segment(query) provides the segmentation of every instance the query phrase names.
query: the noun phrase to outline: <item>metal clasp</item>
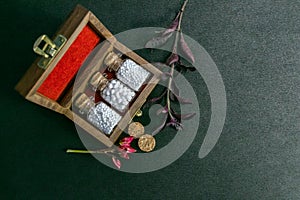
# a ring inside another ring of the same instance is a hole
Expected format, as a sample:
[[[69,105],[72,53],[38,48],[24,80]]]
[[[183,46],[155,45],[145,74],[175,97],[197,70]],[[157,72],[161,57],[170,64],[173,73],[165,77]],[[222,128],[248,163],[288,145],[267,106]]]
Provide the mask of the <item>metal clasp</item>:
[[[142,110],[138,109],[140,110],[137,110],[134,116],[141,117],[143,113]]]
[[[64,36],[60,35],[57,36],[53,41],[46,35],[42,35],[36,40],[33,46],[33,51],[38,54],[42,56],[43,56],[38,63],[38,66],[43,69],[45,69],[48,67],[52,60],[57,54],[66,42],[67,40]]]

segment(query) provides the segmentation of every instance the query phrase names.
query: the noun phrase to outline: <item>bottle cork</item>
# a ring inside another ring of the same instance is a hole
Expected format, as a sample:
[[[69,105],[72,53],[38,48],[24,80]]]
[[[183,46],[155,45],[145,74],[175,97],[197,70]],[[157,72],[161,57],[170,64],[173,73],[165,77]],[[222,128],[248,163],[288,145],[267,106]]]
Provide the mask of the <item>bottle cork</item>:
[[[82,93],[76,98],[76,99],[74,103],[74,106],[78,108],[80,113],[82,114],[86,114],[87,113],[95,106],[94,102],[92,102],[92,101],[86,94]]]
[[[108,82],[108,81],[100,72],[96,72],[91,78],[89,82],[92,87],[94,90],[94,91],[98,90],[102,91],[106,86]]]
[[[105,58],[104,61],[105,65],[108,66],[108,70],[117,72],[119,68],[123,62],[123,61],[117,54],[113,52],[109,52]]]

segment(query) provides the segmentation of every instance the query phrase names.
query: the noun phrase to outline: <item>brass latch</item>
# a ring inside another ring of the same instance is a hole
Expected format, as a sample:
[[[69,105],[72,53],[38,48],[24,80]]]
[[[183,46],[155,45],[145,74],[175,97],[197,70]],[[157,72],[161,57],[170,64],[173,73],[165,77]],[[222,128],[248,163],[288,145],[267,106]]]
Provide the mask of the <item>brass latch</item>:
[[[64,36],[60,35],[57,36],[53,41],[46,35],[41,35],[36,41],[33,46],[33,51],[38,54],[42,56],[43,56],[38,63],[38,66],[43,69],[45,69],[48,67],[52,60],[57,54],[64,45],[65,44],[67,40]]]
[[[134,116],[141,117],[143,113],[140,109],[138,110],[137,111]]]

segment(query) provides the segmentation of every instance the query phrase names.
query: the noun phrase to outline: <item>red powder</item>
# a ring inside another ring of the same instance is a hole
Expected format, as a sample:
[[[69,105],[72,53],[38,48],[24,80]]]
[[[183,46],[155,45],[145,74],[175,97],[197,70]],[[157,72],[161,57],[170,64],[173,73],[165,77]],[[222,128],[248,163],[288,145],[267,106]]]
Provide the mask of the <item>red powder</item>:
[[[88,26],[85,26],[81,32],[75,40],[59,62],[39,88],[37,91],[41,94],[51,99],[56,101],[61,95],[66,88],[69,83],[74,77],[86,58],[99,42],[100,40],[99,36]]]

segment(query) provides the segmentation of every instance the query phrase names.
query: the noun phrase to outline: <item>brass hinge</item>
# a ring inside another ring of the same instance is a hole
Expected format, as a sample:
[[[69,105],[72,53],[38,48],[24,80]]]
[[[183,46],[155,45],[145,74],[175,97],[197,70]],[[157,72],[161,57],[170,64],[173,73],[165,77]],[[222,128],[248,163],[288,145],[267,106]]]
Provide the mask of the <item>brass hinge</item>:
[[[67,40],[63,35],[58,35],[53,41],[46,35],[42,35],[36,40],[33,46],[33,51],[38,54],[42,56],[43,56],[38,63],[38,66],[43,69],[47,69],[52,60],[58,53],[62,47],[63,47]]]

